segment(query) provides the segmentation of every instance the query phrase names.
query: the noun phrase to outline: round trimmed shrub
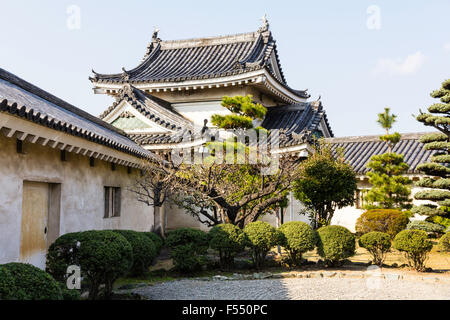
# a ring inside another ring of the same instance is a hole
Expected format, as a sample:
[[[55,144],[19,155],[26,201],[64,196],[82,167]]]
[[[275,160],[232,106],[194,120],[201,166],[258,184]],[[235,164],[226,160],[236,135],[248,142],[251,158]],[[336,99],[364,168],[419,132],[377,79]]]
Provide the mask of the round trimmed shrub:
[[[49,248],[47,256],[47,271],[57,280],[65,283],[67,279],[66,271],[68,266],[73,265],[79,266],[81,270],[81,276],[87,279],[89,286],[89,299],[96,299],[98,296],[100,284],[105,284],[105,298],[110,298],[112,291],[112,285],[117,278],[124,275],[129,271],[133,264],[133,250],[131,244],[127,241],[125,237],[113,231],[105,230],[100,231],[88,231],[66,234],[58,238]]]
[[[9,290],[1,287],[5,284],[5,279],[0,280],[0,285],[1,299],[20,300],[62,300],[63,296],[57,281],[52,278],[48,273],[32,265],[23,263],[9,263],[0,266],[0,275],[7,275],[6,284],[13,284]]]
[[[255,266],[259,270],[263,265],[267,254],[273,246],[277,245],[281,241],[280,233],[276,229],[266,222],[260,221],[250,223],[245,226],[243,230],[246,236],[246,246],[250,247],[252,251],[252,258]]]
[[[130,275],[135,276],[139,276],[144,275],[148,271],[150,266],[153,262],[157,255],[156,247],[151,239],[143,233],[135,231],[129,230],[112,230],[115,232],[125,237],[125,238],[131,245],[133,252],[133,264],[130,270]]]
[[[209,232],[209,244],[211,248],[219,252],[220,263],[222,267],[226,268],[234,266],[234,256],[238,253],[244,250],[245,246],[245,235],[243,231],[235,225],[229,224],[221,224],[213,227]]]
[[[444,252],[450,252],[450,233],[448,232],[442,236],[439,241],[439,249]]]
[[[360,235],[370,232],[375,231],[381,232],[389,234],[392,238],[399,232],[405,229],[409,221],[408,214],[404,212],[398,210],[388,209],[373,209],[365,212],[358,218],[355,227],[356,233]]]
[[[438,236],[439,234],[443,234],[445,230],[445,227],[441,225],[435,223],[424,221],[414,220],[416,221],[412,221],[407,225],[406,229],[409,230],[421,230],[426,232],[430,236]]]
[[[182,272],[191,272],[200,268],[205,263],[205,255],[209,246],[209,241],[207,233],[197,229],[187,228],[180,228],[169,232],[168,232],[165,243],[170,250],[170,255],[174,262],[175,269],[176,269]]]
[[[359,245],[364,248],[372,255],[373,259],[373,263],[377,265],[382,266],[384,260],[386,256],[386,253],[390,251],[391,245],[391,237],[386,233],[374,231],[364,234],[359,240]]]
[[[410,266],[412,268],[420,272],[425,270],[425,261],[427,257],[433,246],[432,242],[428,240],[427,232],[420,230],[404,230],[399,233],[395,236],[393,244],[394,248],[402,252],[404,252]]]
[[[143,234],[149,238],[151,240],[152,240],[155,246],[156,252],[158,256],[164,244],[164,241],[160,236],[153,232],[142,232],[142,234]]]
[[[282,239],[280,244],[286,249],[289,255],[290,261],[295,265],[299,266],[302,261],[302,254],[308,251],[313,250],[316,246],[318,241],[318,237],[317,232],[310,227],[307,223],[298,221],[291,221],[283,224],[279,229],[282,235]]]
[[[319,240],[318,245],[318,252],[320,256],[324,259],[327,265],[337,265],[341,264],[342,260],[352,256],[355,254],[355,237],[349,230],[344,227],[336,225],[330,226],[325,226],[318,229]]]
[[[10,273],[8,269],[0,265],[0,300],[16,300],[21,298],[24,294],[24,293],[19,291],[19,290],[15,285],[15,280],[11,273]]]

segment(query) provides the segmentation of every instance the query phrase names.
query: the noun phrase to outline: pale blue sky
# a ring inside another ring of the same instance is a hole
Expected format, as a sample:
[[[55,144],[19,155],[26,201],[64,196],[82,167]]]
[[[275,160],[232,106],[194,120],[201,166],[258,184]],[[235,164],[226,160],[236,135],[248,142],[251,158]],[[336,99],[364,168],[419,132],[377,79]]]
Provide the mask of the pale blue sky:
[[[438,88],[443,80],[450,78],[450,1],[345,1],[245,1],[196,1],[98,1],[2,0],[0,26],[0,66],[81,108],[95,115],[99,114],[114,101],[111,97],[93,94],[91,83],[88,79],[92,68],[101,73],[119,73],[123,65],[127,70],[135,67],[143,56],[155,25],[160,29],[159,37],[166,40],[221,35],[254,31],[260,26],[260,17],[267,13],[271,29],[277,42],[281,63],[289,85],[297,89],[308,89],[314,99],[321,95],[335,136],[378,134],[382,133],[376,122],[376,115],[387,105],[399,117],[394,129],[400,132],[419,132],[430,131],[411,116],[435,101],[428,94]],[[81,27],[78,31],[67,28],[67,7],[77,5],[81,10]],[[366,24],[369,15],[367,10],[370,5],[379,6],[381,17],[381,29],[371,31]]]

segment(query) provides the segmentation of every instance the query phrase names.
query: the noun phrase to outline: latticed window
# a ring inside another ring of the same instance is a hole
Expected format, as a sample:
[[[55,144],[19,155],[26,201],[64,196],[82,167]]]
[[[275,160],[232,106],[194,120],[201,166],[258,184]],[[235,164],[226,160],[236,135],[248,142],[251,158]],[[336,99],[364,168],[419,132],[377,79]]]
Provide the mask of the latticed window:
[[[104,218],[118,217],[120,216],[121,202],[121,188],[119,187],[105,187],[104,190],[105,196],[104,201],[105,199],[105,207]]]

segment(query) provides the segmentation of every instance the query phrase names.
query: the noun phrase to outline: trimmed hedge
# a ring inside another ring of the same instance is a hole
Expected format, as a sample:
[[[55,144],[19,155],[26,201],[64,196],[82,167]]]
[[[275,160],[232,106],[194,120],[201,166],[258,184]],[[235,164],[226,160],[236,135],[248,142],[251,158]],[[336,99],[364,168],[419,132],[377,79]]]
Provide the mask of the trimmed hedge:
[[[11,273],[8,269],[1,265],[0,266],[0,300],[12,300],[19,299],[24,296],[25,293],[21,292],[15,285],[15,279]]]
[[[230,224],[221,224],[216,226],[215,226],[210,230],[208,234],[209,238],[209,244],[211,248],[219,252],[220,263],[222,267],[226,268],[234,266],[234,256],[245,249],[246,238],[245,234],[241,229],[234,225]]]
[[[386,253],[390,251],[391,245],[391,237],[386,233],[374,231],[364,234],[359,240],[359,245],[367,250],[372,255],[373,259],[373,263],[377,265],[382,266],[384,260],[386,256]]]
[[[373,209],[365,212],[358,218],[355,227],[356,233],[360,235],[370,232],[375,231],[381,232],[389,234],[393,238],[399,232],[405,229],[409,221],[407,213],[392,209]]]
[[[143,275],[148,271],[150,266],[153,262],[157,255],[156,247],[152,240],[147,236],[143,233],[135,231],[129,230],[111,230],[113,231],[125,237],[125,238],[131,245],[133,252],[133,264],[130,270],[130,275],[135,276],[139,276]]]
[[[62,300],[63,296],[57,281],[52,278],[48,273],[32,265],[23,263],[7,263],[9,264],[0,265],[0,299],[19,300]]]
[[[421,230],[426,232],[429,234],[443,234],[445,230],[445,227],[441,225],[434,223],[425,221],[421,221],[415,220],[416,221],[412,221],[407,225],[406,229],[409,230]]]
[[[160,236],[153,232],[142,232],[142,234],[143,234],[149,238],[151,240],[152,240],[155,246],[157,255],[159,255],[164,244],[164,241]]]
[[[325,259],[326,264],[332,266],[341,264],[342,260],[352,256],[355,254],[355,237],[349,230],[341,226],[333,225],[331,226],[325,226],[318,229],[319,240],[318,245],[318,253],[321,257]]]
[[[209,246],[208,237],[207,233],[197,229],[187,228],[181,228],[168,232],[165,243],[170,250],[170,255],[173,259],[175,268],[176,269],[182,272],[191,272],[200,268],[205,262],[205,255]]]
[[[397,234],[394,240],[394,248],[402,252],[404,252],[410,266],[411,267],[420,272],[425,270],[425,261],[427,257],[433,246],[432,242],[428,240],[427,232],[420,230],[404,230]]]
[[[105,298],[110,298],[112,291],[112,285],[117,278],[126,274],[130,269],[133,264],[133,250],[131,244],[127,241],[125,237],[113,231],[103,230],[105,231],[86,231],[66,234],[60,237],[50,246],[47,256],[47,264],[46,269],[58,281],[65,283],[67,275],[66,274],[67,267],[71,265],[76,265],[80,267],[82,277],[87,279],[89,283],[89,299],[97,299],[100,284],[105,284]]]
[[[258,270],[263,266],[267,254],[273,246],[278,245],[282,237],[280,232],[266,222],[260,221],[249,223],[249,224],[245,226],[243,230],[246,235],[246,246],[250,247],[252,251],[252,258],[255,266]]]
[[[450,233],[448,232],[442,236],[439,241],[439,249],[442,251],[446,252],[450,252]]]
[[[282,237],[280,245],[284,247],[288,252],[291,263],[298,266],[301,265],[302,259],[302,254],[315,248],[318,242],[318,233],[314,230],[306,223],[298,221],[291,221],[283,224],[279,229],[282,235]]]

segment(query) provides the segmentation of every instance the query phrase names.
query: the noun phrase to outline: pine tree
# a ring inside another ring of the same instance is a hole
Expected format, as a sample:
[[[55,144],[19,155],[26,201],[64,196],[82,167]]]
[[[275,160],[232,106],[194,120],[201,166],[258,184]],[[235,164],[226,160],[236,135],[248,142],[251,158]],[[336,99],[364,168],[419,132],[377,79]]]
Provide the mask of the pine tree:
[[[223,97],[221,105],[229,110],[233,114],[224,115],[214,114],[211,119],[212,120],[212,124],[222,129],[249,129],[253,128],[253,120],[257,119],[262,120],[267,112],[266,108],[260,104],[253,104],[251,95],[246,95],[248,96]]]
[[[435,222],[446,226],[450,226],[450,167],[449,169],[450,157],[449,151],[450,145],[450,78],[442,83],[442,87],[438,90],[432,92],[430,97],[440,99],[440,103],[435,103],[428,108],[428,113],[421,113],[417,116],[417,120],[425,125],[437,129],[439,132],[424,135],[420,140],[424,145],[424,149],[436,151],[429,162],[419,165],[416,169],[428,176],[422,179],[416,183],[417,186],[430,188],[415,194],[415,199],[422,200],[429,200],[434,202],[434,204],[427,204],[418,206],[413,208],[413,213],[430,216],[426,219],[431,222]]]
[[[396,132],[391,135],[389,131],[396,120],[396,115],[390,113],[390,109],[386,107],[384,113],[379,113],[377,122],[386,130],[386,134],[380,137],[380,140],[385,142],[388,147],[388,152],[380,155],[374,155],[366,166],[373,171],[368,172],[369,182],[373,186],[367,193],[366,197],[368,204],[366,209],[381,208],[391,209],[395,208],[400,209],[411,208],[411,199],[409,198],[411,191],[409,185],[412,181],[407,177],[402,175],[407,172],[409,167],[404,161],[403,155],[392,152],[393,146],[400,141],[401,135]]]

